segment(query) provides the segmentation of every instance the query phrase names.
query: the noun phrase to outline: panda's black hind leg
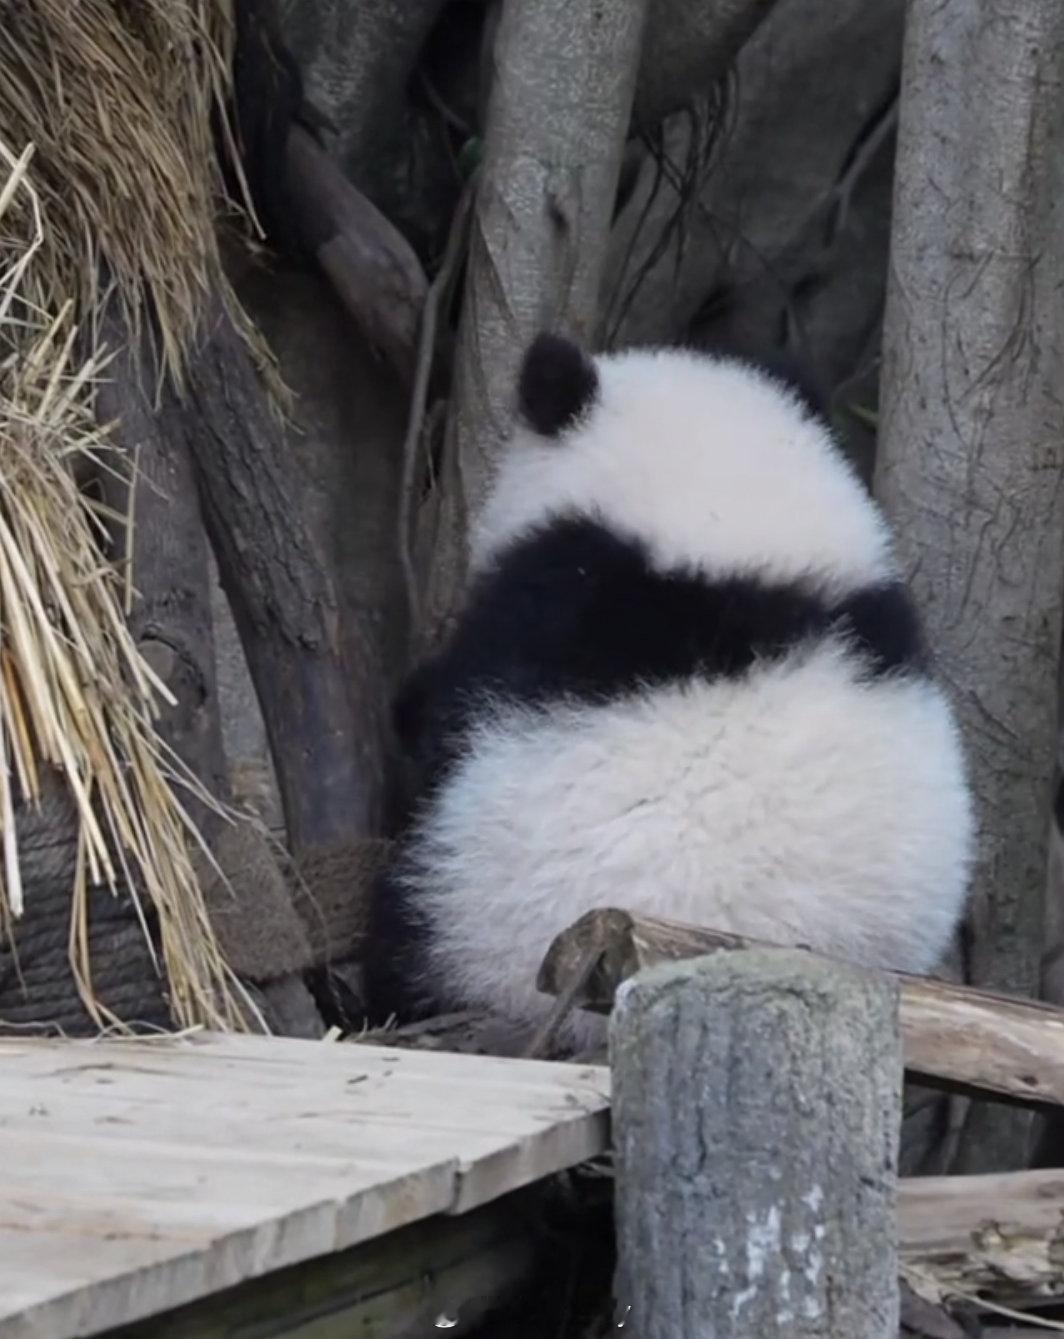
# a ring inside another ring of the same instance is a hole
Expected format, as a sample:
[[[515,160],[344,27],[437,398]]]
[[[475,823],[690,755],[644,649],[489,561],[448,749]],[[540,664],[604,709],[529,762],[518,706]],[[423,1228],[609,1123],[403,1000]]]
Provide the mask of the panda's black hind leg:
[[[428,968],[426,949],[428,932],[411,903],[408,893],[388,870],[377,877],[372,891],[362,972],[363,987],[362,992],[367,1026],[378,1027],[392,1019],[401,1024],[419,1021],[438,1011]]]

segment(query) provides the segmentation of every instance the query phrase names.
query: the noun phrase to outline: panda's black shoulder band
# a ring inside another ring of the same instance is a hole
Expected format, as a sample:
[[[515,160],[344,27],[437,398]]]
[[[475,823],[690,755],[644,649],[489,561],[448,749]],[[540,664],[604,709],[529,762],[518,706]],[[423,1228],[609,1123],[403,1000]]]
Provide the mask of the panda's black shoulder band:
[[[550,333],[541,333],[533,340],[523,358],[518,381],[518,403],[521,416],[534,431],[545,437],[555,437],[577,421],[594,403],[599,389],[598,375],[593,360],[572,341]]]

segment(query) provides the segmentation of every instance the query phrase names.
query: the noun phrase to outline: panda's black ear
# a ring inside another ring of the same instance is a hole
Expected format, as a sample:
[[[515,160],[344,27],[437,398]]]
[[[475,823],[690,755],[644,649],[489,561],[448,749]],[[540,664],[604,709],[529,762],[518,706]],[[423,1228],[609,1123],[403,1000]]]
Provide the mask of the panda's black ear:
[[[598,395],[599,381],[594,361],[573,342],[560,336],[541,332],[533,341],[525,353],[518,378],[518,403],[521,416],[534,431],[543,436],[554,437],[573,424],[592,406]]]

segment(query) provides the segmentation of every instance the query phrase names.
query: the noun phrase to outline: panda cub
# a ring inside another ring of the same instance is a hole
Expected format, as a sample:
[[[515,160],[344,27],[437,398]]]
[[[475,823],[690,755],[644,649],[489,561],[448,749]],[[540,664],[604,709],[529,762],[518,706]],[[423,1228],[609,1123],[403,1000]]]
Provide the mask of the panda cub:
[[[435,1010],[486,1006],[522,1028],[539,1024],[553,1003],[536,991],[536,972],[553,937],[589,909],[611,905],[781,943],[801,943],[854,962],[922,973],[936,966],[963,911],[974,835],[964,760],[950,705],[929,675],[914,607],[897,571],[886,524],[819,417],[785,384],[743,362],[669,349],[590,357],[566,339],[541,334],[525,353],[518,384],[518,422],[472,540],[472,582],[464,613],[447,647],[415,674],[396,709],[400,734],[422,767],[424,786],[392,867],[375,892],[367,975],[370,1010],[410,1018]],[[584,1046],[601,1040],[601,1019],[574,1017],[565,1041]]]

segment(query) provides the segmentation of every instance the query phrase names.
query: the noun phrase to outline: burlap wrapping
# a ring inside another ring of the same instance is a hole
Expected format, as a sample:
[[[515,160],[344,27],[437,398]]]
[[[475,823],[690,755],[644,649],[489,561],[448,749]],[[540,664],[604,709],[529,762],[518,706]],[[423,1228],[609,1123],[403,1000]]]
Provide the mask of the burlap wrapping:
[[[260,825],[248,822],[224,826],[215,841],[215,859],[226,877],[228,887],[202,858],[199,870],[215,929],[227,958],[237,973],[253,981],[266,981],[357,955],[365,936],[369,889],[390,848],[387,840],[366,840],[326,851],[307,853],[296,863]]]
[[[202,856],[197,861],[213,923],[222,948],[235,972],[249,982],[272,982],[357,955],[365,936],[368,890],[390,847],[384,840],[362,842],[305,857],[297,867],[260,824],[221,824],[215,835],[215,856],[229,883],[223,882]],[[20,853],[26,908],[10,939],[0,938],[0,1030],[44,1030],[85,1036],[98,1030],[79,995],[69,961],[71,897],[76,851],[71,801],[62,786],[46,779],[41,810],[19,814]],[[163,982],[155,968],[132,900],[100,888],[90,896],[89,931],[93,991],[100,1002],[125,1022],[156,1028],[172,1028]]]
[[[45,1030],[74,1036],[94,1034],[98,1027],[83,1005],[69,961],[71,898],[76,855],[74,816],[69,794],[58,779],[42,770],[42,804],[38,811],[21,808],[17,815],[20,861],[26,907],[10,938],[0,937],[0,1032]],[[91,893],[89,911],[89,942],[95,998],[125,1022],[159,1028],[172,1026],[162,981],[155,968],[132,899],[102,889]]]

